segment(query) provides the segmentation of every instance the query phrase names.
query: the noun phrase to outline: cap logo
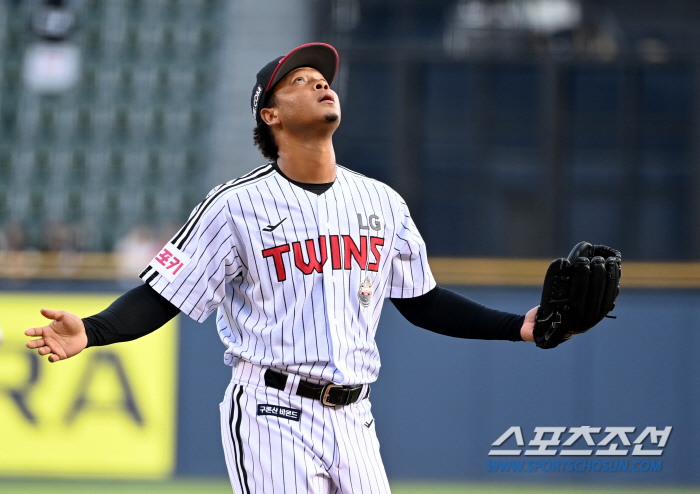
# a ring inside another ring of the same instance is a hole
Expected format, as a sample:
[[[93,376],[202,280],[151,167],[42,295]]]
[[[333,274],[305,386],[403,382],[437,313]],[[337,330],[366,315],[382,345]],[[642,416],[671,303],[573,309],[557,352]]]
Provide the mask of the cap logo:
[[[257,112],[259,100],[261,94],[263,89],[261,85],[259,84],[258,83],[253,99],[253,116],[257,118]]]

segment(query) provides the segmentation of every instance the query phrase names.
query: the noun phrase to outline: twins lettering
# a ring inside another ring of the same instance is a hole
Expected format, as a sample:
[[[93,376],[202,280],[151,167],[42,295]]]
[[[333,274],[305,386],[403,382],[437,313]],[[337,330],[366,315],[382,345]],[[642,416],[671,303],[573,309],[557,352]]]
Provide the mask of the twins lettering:
[[[330,256],[333,269],[352,269],[353,260],[360,267],[374,272],[378,271],[381,258],[380,247],[384,245],[384,238],[361,236],[359,245],[355,243],[350,235],[332,235],[328,236],[320,236],[317,242],[313,239],[281,245],[266,249],[262,251],[263,258],[271,257],[274,263],[278,282],[285,281],[287,276],[284,261],[282,255],[292,251],[295,267],[307,276],[315,271],[320,273],[328,259],[328,244],[330,244]],[[341,242],[343,249],[344,256],[341,253]]]

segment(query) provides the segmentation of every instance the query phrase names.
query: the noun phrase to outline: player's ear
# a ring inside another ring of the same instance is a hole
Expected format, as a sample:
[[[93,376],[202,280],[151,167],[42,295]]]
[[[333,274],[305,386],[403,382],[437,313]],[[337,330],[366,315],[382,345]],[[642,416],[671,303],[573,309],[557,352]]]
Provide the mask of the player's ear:
[[[276,107],[266,108],[261,109],[261,119],[269,126],[271,126],[279,123],[278,111]]]

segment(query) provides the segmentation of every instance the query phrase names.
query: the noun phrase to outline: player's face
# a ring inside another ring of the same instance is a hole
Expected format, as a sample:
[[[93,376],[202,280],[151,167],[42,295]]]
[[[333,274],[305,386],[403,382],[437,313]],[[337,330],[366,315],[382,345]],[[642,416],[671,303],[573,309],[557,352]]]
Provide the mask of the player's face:
[[[321,73],[314,68],[304,67],[293,70],[282,79],[274,88],[276,113],[282,126],[296,126],[319,125],[335,130],[340,122],[340,106],[337,94],[333,91]]]

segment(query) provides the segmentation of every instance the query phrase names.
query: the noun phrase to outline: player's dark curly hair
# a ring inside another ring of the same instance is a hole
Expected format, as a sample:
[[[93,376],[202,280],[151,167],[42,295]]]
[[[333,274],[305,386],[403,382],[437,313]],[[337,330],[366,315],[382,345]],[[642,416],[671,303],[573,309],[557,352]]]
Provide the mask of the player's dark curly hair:
[[[278,160],[278,148],[274,136],[270,127],[264,121],[259,121],[256,127],[253,131],[253,139],[255,144],[264,156],[270,160]],[[274,94],[269,97],[266,107],[268,108],[276,105]]]

